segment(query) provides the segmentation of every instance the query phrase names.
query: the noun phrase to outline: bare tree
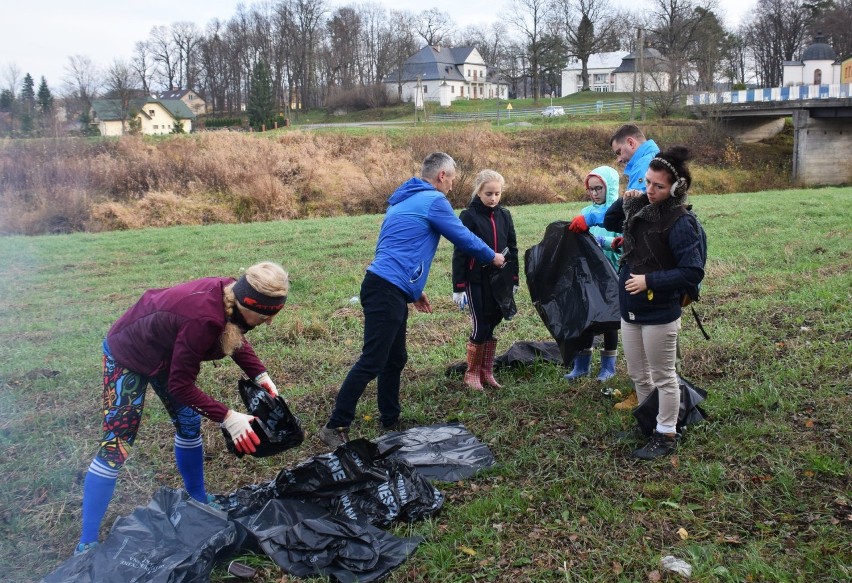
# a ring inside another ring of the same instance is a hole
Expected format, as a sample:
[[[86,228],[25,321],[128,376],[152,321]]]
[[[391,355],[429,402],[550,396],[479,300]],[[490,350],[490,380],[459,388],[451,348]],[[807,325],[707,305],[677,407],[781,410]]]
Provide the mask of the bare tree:
[[[80,55],[69,56],[66,64],[63,89],[66,107],[66,115],[73,119],[77,119],[83,124],[84,130],[87,129],[91,111],[92,101],[97,95],[103,82],[99,69],[88,56]]]
[[[523,37],[523,45],[529,65],[532,87],[532,96],[537,101],[540,96],[540,71],[542,54],[547,45],[543,42],[547,20],[550,13],[550,7],[547,0],[514,0],[509,6],[508,13],[503,17],[506,23]]]
[[[201,39],[201,32],[195,23],[183,21],[174,23],[171,28],[173,46],[177,49],[177,61],[176,66],[177,74],[176,83],[179,89],[195,89],[198,75],[198,52]]]
[[[744,86],[747,82],[749,78],[749,74],[747,66],[747,50],[745,37],[742,28],[727,34],[725,42],[725,49],[722,64],[722,73],[730,82],[734,86],[740,85]]]
[[[427,45],[432,46],[437,46],[449,44],[453,31],[452,19],[450,15],[436,8],[432,8],[419,13],[416,18],[416,28],[417,34],[423,38]]]
[[[104,86],[106,92],[106,96],[117,101],[122,125],[122,132],[127,132],[127,121],[130,116],[132,100],[138,93],[138,79],[131,64],[117,57],[106,70]]]
[[[588,68],[588,62],[591,55],[602,52],[611,51],[618,48],[617,30],[614,10],[608,0],[556,0],[557,16],[568,54],[576,58],[581,64],[582,91],[590,90]]]
[[[159,78],[161,83],[166,90],[171,90],[176,88],[176,80],[178,75],[179,55],[179,49],[175,44],[171,29],[166,26],[160,25],[152,28],[147,44]]]
[[[402,86],[405,61],[420,49],[417,38],[415,18],[412,14],[404,11],[391,10],[387,29],[385,33],[387,39],[385,43],[388,61],[394,69],[397,82],[398,99],[402,100]]]
[[[783,62],[793,60],[803,46],[811,16],[803,7],[801,0],[758,0],[753,20],[746,26],[746,39],[755,68],[755,72],[759,83],[766,87],[777,87],[783,83]]]
[[[650,43],[664,55],[664,59],[656,62],[657,73],[650,76],[653,92],[649,95],[659,115],[664,116],[669,115],[680,106],[683,88],[687,85],[695,56],[706,50],[700,39],[700,32],[716,19],[712,9],[714,0],[655,0],[655,10],[652,15],[648,29]],[[644,48],[640,48],[640,58],[644,57]],[[646,76],[640,72],[643,84]]]
[[[155,71],[155,66],[149,43],[145,41],[138,41],[135,45],[135,49],[132,57],[130,63],[139,80],[142,89],[145,94],[151,94],[151,87]]]

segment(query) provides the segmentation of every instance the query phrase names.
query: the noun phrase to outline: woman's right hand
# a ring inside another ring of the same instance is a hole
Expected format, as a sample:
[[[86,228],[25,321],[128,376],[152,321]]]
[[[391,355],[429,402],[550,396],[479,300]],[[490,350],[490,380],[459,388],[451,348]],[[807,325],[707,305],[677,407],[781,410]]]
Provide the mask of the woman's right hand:
[[[626,190],[623,194],[623,199],[627,200],[628,199],[643,195],[645,193],[644,192],[634,189],[630,189],[632,190]]]
[[[260,445],[260,439],[250,425],[255,418],[254,416],[243,414],[230,409],[223,420],[222,426],[230,435],[238,452],[245,454],[255,453],[256,449],[256,445]]]

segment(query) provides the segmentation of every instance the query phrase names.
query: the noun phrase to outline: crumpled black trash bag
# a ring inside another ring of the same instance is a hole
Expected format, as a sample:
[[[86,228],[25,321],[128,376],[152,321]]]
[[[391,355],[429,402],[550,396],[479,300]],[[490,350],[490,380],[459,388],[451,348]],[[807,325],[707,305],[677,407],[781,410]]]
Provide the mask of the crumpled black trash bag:
[[[562,358],[558,345],[554,342],[522,341],[513,343],[506,352],[495,357],[495,371],[504,368],[514,368],[533,364],[538,361],[556,364],[562,364]],[[447,376],[463,374],[467,369],[467,362],[461,361],[447,367],[445,372]]]
[[[131,515],[117,519],[105,541],[95,548],[81,555],[69,558],[55,571],[44,579],[44,583],[84,583],[127,582],[183,583],[208,581],[216,561],[225,560],[236,552],[241,542],[236,525],[228,520],[226,514],[194,500],[183,490],[161,488],[146,507],[137,507]]]
[[[257,417],[251,424],[255,432],[260,439],[260,444],[256,446],[256,451],[250,455],[261,458],[271,456],[301,445],[304,438],[304,433],[299,420],[290,410],[285,401],[280,395],[273,398],[264,389],[253,382],[245,379],[240,379],[238,383],[238,391],[247,409],[248,413]],[[240,458],[244,453],[237,451],[230,435],[223,427],[222,430],[228,451]]]
[[[286,572],[299,577],[328,576],[344,583],[359,581],[363,583],[380,580],[406,560],[422,541],[421,537],[400,538],[367,523],[331,514],[327,509],[311,503],[295,500],[274,499],[268,502],[257,514],[239,520],[261,551],[270,557]]]
[[[494,268],[490,270],[489,281],[492,295],[503,316],[506,321],[512,320],[517,313],[517,308],[515,303],[513,289],[516,284],[512,272],[505,265],[501,268]]]
[[[223,505],[233,519],[255,513],[269,500],[277,498],[297,499],[318,504],[335,514],[366,521],[377,526],[386,526],[397,520],[411,522],[437,513],[443,505],[444,497],[429,481],[412,466],[403,460],[390,457],[395,448],[381,449],[374,443],[364,439],[356,439],[338,447],[335,451],[310,458],[292,469],[283,469],[270,483],[243,487],[223,499]]]
[[[527,250],[525,254],[525,269],[528,286],[533,304],[548,330],[556,341],[565,366],[571,366],[576,355],[581,349],[587,334],[597,335],[607,331],[620,328],[617,274],[597,243],[588,233],[576,234],[567,229],[568,222],[558,221],[547,226],[543,239],[539,244]]]
[[[394,448],[393,457],[402,459],[416,468],[419,473],[429,479],[451,482],[469,478],[480,471],[493,465],[495,461],[492,451],[460,423],[451,423],[420,427],[414,427],[402,432],[391,432],[380,437],[376,442],[381,447]]]
[[[708,397],[706,391],[693,385],[688,381],[678,376],[680,388],[680,406],[676,428],[678,433],[682,433],[685,426],[703,421],[707,418],[707,413],[698,405]],[[650,436],[656,427],[659,404],[659,398],[657,388],[640,404],[633,410],[633,414],[641,430],[646,436]]]

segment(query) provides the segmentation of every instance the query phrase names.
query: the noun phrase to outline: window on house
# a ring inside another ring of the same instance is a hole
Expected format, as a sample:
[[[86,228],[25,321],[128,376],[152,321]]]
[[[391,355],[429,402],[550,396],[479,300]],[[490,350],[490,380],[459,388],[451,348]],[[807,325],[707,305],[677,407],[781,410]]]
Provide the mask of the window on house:
[[[155,110],[154,109],[150,109],[149,112],[149,114],[152,118],[155,114]]]
[[[820,85],[822,81],[822,74],[821,69],[816,69],[814,72],[814,85]]]
[[[423,92],[424,94],[428,93],[428,86],[424,85],[423,88]]]
[[[154,129],[156,130],[160,128],[159,127],[158,125],[154,125],[153,128]]]
[[[464,97],[464,86],[461,86],[460,89],[460,96]]]
[[[451,92],[452,93],[454,94],[455,86],[450,85],[452,86],[450,86]]]

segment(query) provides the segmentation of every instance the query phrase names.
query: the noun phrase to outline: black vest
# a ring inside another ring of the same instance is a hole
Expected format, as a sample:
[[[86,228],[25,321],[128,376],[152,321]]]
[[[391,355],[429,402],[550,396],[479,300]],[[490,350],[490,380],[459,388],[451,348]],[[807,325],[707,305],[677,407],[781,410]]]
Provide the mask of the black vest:
[[[627,263],[634,274],[645,274],[675,267],[675,261],[668,244],[669,231],[676,221],[689,211],[679,199],[670,198],[656,205],[648,203],[647,194],[643,196],[627,200],[624,204],[626,218],[624,226],[624,252],[621,263]]]

